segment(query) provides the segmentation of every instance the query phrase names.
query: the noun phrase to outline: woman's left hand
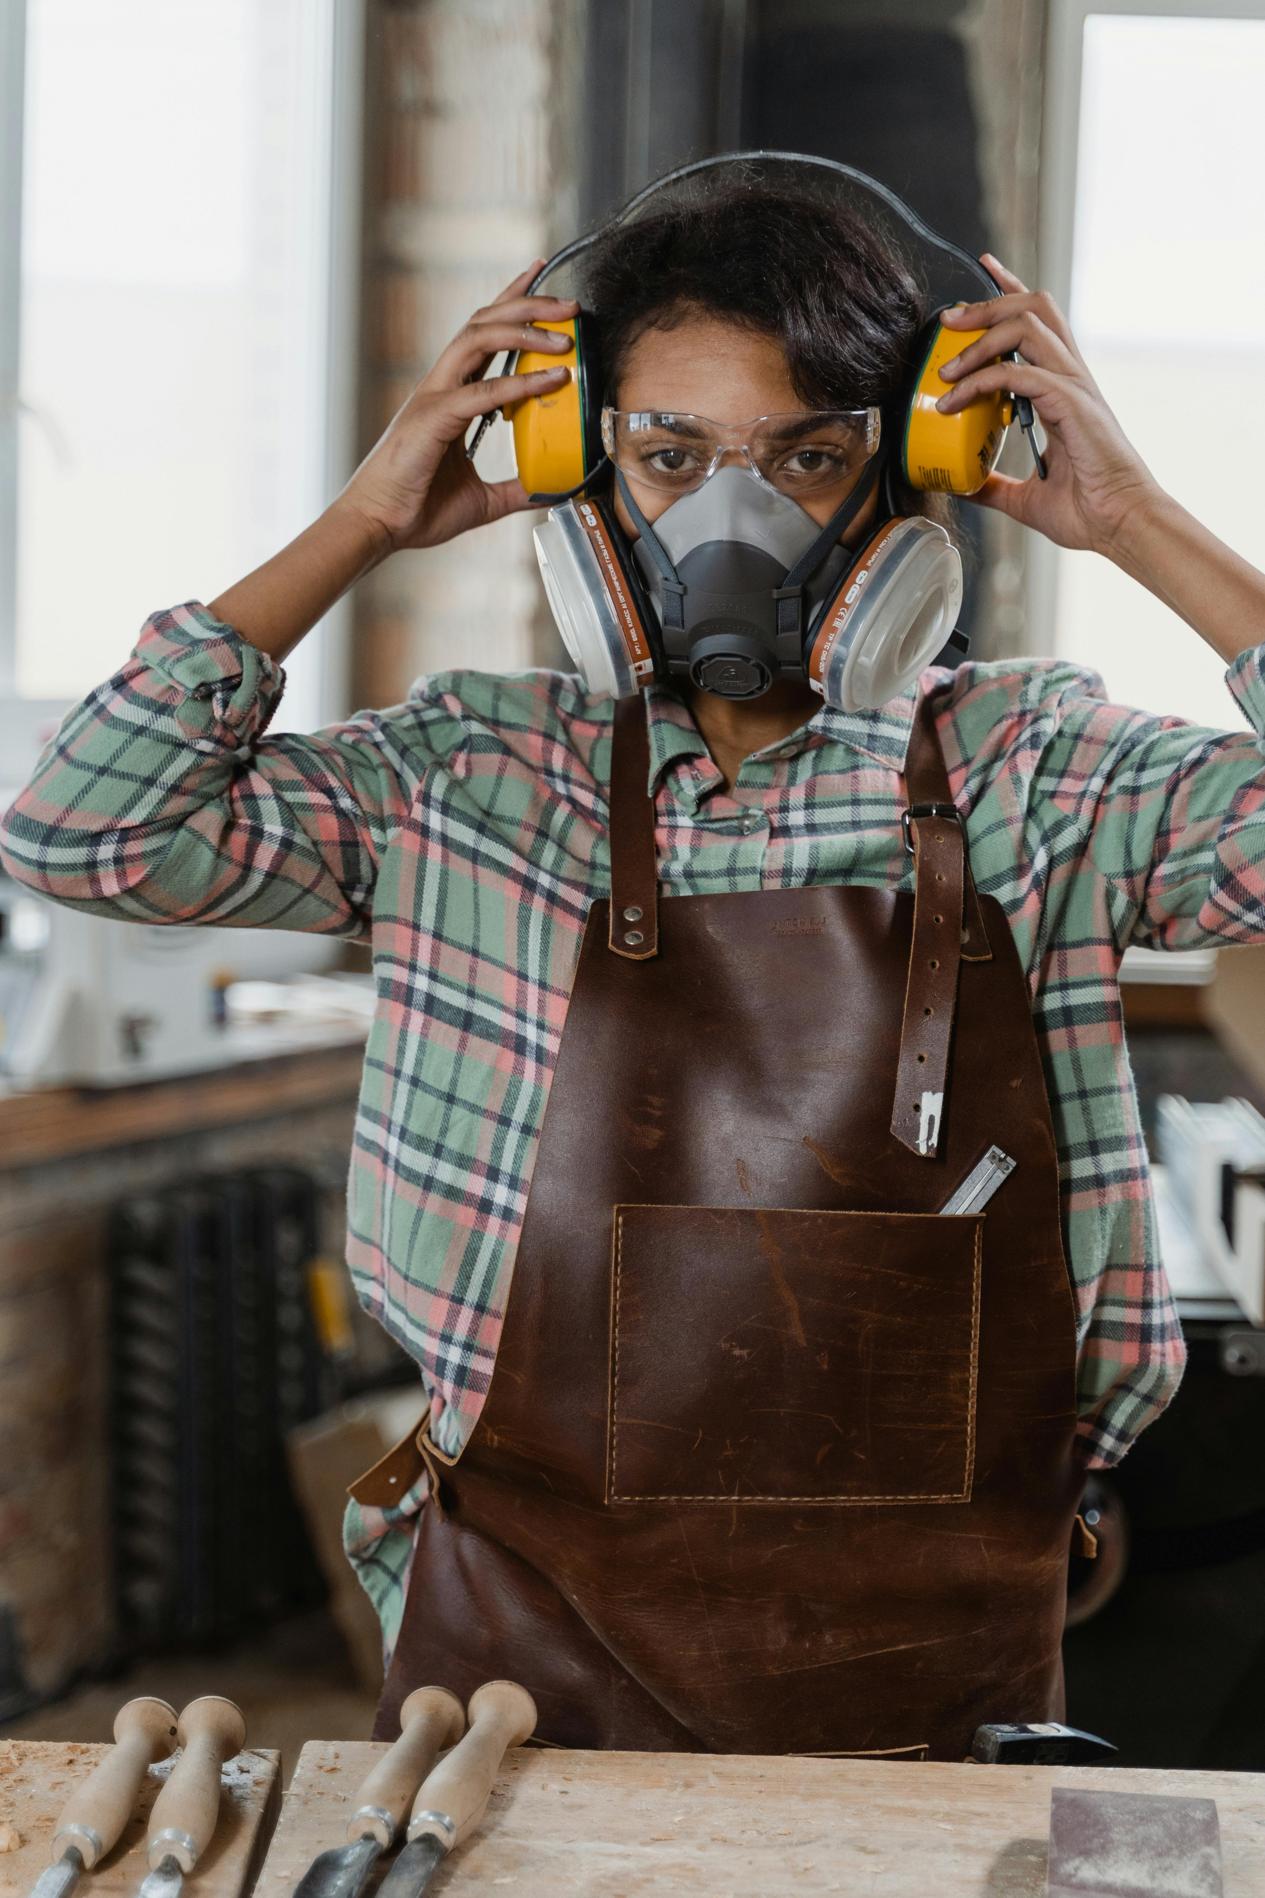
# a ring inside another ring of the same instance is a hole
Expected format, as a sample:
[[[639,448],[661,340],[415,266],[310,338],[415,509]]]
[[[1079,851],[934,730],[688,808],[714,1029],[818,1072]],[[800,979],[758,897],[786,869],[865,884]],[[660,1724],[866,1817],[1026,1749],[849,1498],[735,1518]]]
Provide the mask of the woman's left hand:
[[[983,393],[1000,391],[1027,396],[1046,433],[1046,480],[1035,470],[1023,480],[993,472],[968,499],[998,509],[1064,547],[1110,554],[1123,519],[1140,504],[1163,493],[1150,470],[1127,440],[1082,357],[1063,313],[1047,291],[1032,292],[988,252],[980,259],[1004,291],[1001,296],[943,312],[940,319],[948,328],[987,329],[957,357],[955,374],[946,364],[940,374],[953,386],[936,406],[951,413]],[[1020,361],[994,361],[999,354],[1012,349],[1020,351]]]

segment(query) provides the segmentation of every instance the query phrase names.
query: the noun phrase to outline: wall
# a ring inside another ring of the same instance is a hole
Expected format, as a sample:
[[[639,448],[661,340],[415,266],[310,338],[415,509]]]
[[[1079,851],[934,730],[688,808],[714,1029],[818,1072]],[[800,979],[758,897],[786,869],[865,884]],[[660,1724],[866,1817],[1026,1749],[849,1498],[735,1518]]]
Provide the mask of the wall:
[[[367,451],[457,329],[537,255],[547,254],[572,227],[575,215],[565,154],[580,12],[575,0],[372,0],[368,10],[362,451]],[[393,703],[420,672],[463,663],[500,671],[537,663],[542,620],[529,520],[520,516],[433,550],[399,552],[357,589],[355,703]],[[511,473],[504,423],[496,425],[479,456],[491,476]]]

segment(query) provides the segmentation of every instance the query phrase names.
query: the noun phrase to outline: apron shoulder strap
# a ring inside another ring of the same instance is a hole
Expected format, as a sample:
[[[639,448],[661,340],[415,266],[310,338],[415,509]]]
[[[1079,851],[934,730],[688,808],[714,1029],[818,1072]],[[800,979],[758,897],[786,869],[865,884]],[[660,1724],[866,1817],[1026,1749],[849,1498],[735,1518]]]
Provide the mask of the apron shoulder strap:
[[[914,905],[909,962],[890,1132],[906,1147],[923,1158],[935,1158],[938,1153],[962,958],[992,959],[967,857],[964,829],[952,798],[936,727],[934,699],[923,693],[915,710],[905,770],[908,804],[901,817],[905,840],[914,857]]]
[[[954,810],[947,771],[936,725],[936,708],[940,695],[923,693],[919,697],[912,725],[904,775],[910,811],[921,804],[940,804],[947,810]],[[962,953],[965,960],[992,960],[992,953],[966,850],[965,834],[959,821],[957,825],[965,855],[965,899]],[[912,850],[916,820],[911,816],[906,827],[906,842]]]
[[[648,794],[649,752],[646,698],[640,690],[635,695],[616,701],[613,724],[610,806],[611,887],[608,946],[613,953],[636,961],[656,956],[658,947],[658,887],[654,803]]]

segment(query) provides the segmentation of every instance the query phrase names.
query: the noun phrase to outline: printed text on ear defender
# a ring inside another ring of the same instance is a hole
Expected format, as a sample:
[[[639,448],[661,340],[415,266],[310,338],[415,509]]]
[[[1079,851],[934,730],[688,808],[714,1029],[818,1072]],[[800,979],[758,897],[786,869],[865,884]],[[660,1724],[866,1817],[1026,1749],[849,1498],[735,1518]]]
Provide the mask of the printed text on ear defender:
[[[577,512],[590,543],[596,551],[606,589],[619,614],[633,672],[638,678],[653,674],[654,663],[640,622],[627,597],[620,568],[601,520],[595,509],[582,501],[577,506]]]

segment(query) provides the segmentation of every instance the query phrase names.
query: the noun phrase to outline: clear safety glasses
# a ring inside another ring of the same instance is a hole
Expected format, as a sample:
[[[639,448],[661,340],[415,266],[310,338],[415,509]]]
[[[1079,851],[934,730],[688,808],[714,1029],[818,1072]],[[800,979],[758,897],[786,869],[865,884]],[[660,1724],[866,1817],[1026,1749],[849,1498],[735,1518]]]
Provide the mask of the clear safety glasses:
[[[657,491],[679,495],[697,488],[712,475],[727,454],[737,455],[760,479],[793,498],[836,490],[842,493],[876,451],[880,437],[880,408],[873,406],[849,411],[823,410],[771,414],[728,426],[691,413],[602,409],[602,440],[607,455],[629,480]]]

